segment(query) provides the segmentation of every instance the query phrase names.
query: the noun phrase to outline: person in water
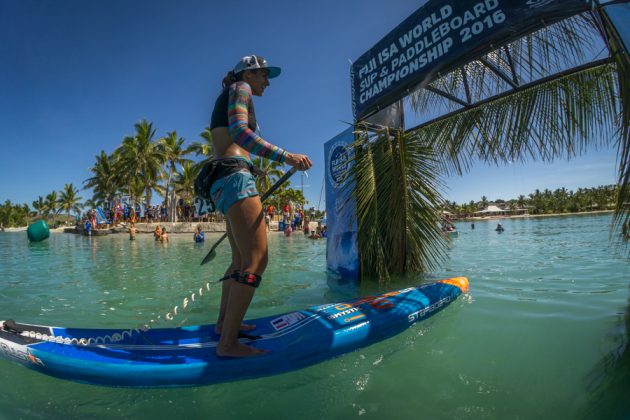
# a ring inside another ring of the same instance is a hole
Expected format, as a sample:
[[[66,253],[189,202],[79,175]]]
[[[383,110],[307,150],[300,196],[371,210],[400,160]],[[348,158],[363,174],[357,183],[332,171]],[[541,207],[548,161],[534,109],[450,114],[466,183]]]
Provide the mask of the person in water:
[[[154,238],[156,241],[160,240],[161,234],[162,234],[162,230],[160,227],[160,225],[157,225],[154,231]]]
[[[281,163],[288,164],[300,170],[308,170],[313,164],[306,155],[290,153],[266,141],[260,136],[254,111],[253,96],[263,96],[265,89],[270,85],[269,80],[280,75],[280,67],[270,67],[263,57],[252,55],[242,58],[223,80],[223,89],[215,103],[210,126],[216,159],[212,162],[213,166],[210,194],[218,211],[226,215],[226,229],[232,252],[232,260],[223,278],[220,310],[214,333],[221,335],[216,350],[217,356],[248,357],[260,355],[265,352],[238,342],[239,330],[253,330],[255,326],[241,324],[266,268],[268,259],[267,236],[262,205],[252,172],[256,171],[250,160],[250,153]]]
[[[193,238],[196,243],[201,243],[205,241],[205,235],[203,231],[202,232],[202,228],[201,224],[198,224],[195,232]]]
[[[165,227],[162,227],[159,239],[162,242],[168,242],[169,238]]]
[[[129,232],[129,239],[131,240],[135,240],[136,238],[137,228],[136,230],[135,223],[132,221],[130,225]]]

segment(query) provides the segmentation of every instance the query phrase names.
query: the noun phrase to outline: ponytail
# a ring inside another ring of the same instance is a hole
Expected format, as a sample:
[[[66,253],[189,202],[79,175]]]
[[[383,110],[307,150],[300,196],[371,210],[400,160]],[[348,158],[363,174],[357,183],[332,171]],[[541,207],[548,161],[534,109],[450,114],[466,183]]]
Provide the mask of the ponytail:
[[[233,70],[230,70],[227,74],[223,79],[222,83],[222,87],[225,89],[238,80],[236,75]]]

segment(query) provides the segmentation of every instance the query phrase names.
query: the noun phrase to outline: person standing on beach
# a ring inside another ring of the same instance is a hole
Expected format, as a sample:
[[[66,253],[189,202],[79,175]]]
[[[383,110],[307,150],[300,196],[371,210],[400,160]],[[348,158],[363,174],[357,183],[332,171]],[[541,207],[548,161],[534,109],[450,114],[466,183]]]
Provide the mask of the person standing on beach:
[[[269,205],[267,209],[268,215],[270,219],[270,221],[273,221],[273,219],[275,212],[275,207],[273,205]]]
[[[286,203],[283,208],[283,220],[285,224],[289,222],[290,212],[290,207],[288,203]]]
[[[217,210],[226,215],[226,229],[232,252],[232,260],[223,279],[220,311],[214,332],[221,337],[216,349],[217,356],[248,357],[260,355],[265,352],[238,342],[239,330],[252,330],[255,326],[241,324],[266,268],[268,259],[268,247],[263,208],[252,172],[257,171],[250,159],[250,153],[282,163],[288,164],[300,170],[308,170],[313,164],[306,155],[290,153],[266,141],[259,136],[253,102],[253,96],[262,96],[271,79],[280,74],[280,68],[269,66],[263,57],[251,55],[242,58],[223,80],[223,90],[215,102],[210,128],[216,158],[212,163],[212,184],[209,189]]]

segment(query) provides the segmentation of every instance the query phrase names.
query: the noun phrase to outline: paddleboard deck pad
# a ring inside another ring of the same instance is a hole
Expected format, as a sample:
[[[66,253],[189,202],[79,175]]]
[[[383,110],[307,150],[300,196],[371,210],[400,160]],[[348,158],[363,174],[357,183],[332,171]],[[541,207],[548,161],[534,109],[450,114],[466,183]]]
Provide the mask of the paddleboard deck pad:
[[[84,344],[52,342],[50,337],[77,338],[103,337],[122,333],[126,330],[63,328],[27,324],[0,320],[0,356],[51,376],[91,384],[122,387],[166,387],[202,385],[265,376],[302,368],[394,336],[415,323],[435,314],[468,290],[468,280],[463,276],[395,291],[273,316],[249,320],[257,328],[239,340],[248,345],[269,351],[261,356],[241,359],[218,357],[215,351],[219,337],[214,332],[214,325],[209,325],[156,329],[125,335],[121,341]]]

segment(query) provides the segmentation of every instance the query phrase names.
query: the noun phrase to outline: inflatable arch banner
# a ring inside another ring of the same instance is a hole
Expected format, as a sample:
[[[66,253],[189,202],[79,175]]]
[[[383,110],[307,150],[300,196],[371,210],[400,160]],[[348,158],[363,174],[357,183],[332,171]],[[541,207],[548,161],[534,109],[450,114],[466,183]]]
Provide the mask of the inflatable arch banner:
[[[630,53],[630,2],[626,2],[622,4],[612,4],[604,7],[604,11],[608,16],[625,48],[625,54]]]
[[[354,188],[347,178],[352,162],[353,150],[351,145],[355,140],[352,126],[329,141],[324,146],[326,166],[325,170],[326,188],[326,210],[328,226],[327,255],[327,267],[330,272],[338,275],[345,279],[358,279],[359,273],[359,261],[357,241],[356,201],[349,195]]]
[[[353,63],[351,70],[352,103],[355,120],[361,120],[435,80],[440,76],[503,45],[555,22],[589,10],[596,4],[596,0],[431,0],[411,15]]]

